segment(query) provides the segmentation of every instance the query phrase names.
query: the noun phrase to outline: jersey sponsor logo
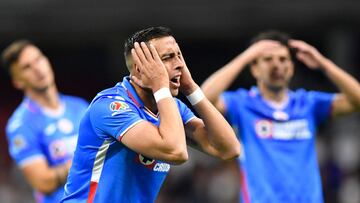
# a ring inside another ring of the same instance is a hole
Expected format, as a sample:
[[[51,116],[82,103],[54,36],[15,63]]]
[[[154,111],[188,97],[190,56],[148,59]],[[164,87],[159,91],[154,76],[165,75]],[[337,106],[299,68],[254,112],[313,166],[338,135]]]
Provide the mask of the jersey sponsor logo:
[[[136,159],[136,163],[137,162],[141,164],[147,168],[153,171],[158,172],[168,172],[170,169],[170,165],[166,163],[157,162],[156,160],[152,159],[140,154],[139,153]]]
[[[281,140],[304,139],[310,139],[311,137],[311,133],[309,127],[308,121],[305,119],[298,119],[300,120],[296,120],[284,122],[276,122],[269,120],[260,120],[256,121],[255,126],[255,131],[257,136],[262,139],[276,139]]]
[[[72,132],[74,128],[74,127],[73,123],[69,120],[65,118],[60,119],[57,123],[57,126],[60,131],[66,134],[68,134]]]
[[[13,140],[13,149],[15,153],[17,153],[22,150],[26,148],[27,147],[27,143],[25,139],[22,134],[19,134],[15,136]]]
[[[128,103],[127,105],[125,102],[119,101],[115,101],[111,103],[110,103],[109,107],[111,111],[115,112],[111,114],[113,115],[112,116],[116,115],[117,114],[125,111],[129,109]]]
[[[153,169],[154,171],[161,172],[168,172],[170,169],[170,165],[166,163],[156,163]]]

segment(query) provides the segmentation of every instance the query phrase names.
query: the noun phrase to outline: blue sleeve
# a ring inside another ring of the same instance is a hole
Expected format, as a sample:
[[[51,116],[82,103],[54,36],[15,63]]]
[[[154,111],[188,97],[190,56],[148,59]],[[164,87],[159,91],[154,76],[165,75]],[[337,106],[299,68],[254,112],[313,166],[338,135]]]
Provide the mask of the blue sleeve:
[[[309,99],[312,101],[313,105],[313,111],[316,121],[317,124],[320,124],[326,120],[330,115],[331,111],[331,107],[335,94],[331,93],[327,93],[315,91],[309,91]]]
[[[177,104],[179,111],[180,114],[183,122],[184,124],[184,125],[188,123],[191,119],[196,118],[196,117],[189,107],[188,107],[180,100],[176,98],[175,99],[175,100]]]
[[[30,162],[35,159],[42,158],[46,158],[42,151],[38,138],[39,137],[35,129],[31,127],[32,126],[25,123],[21,118],[17,118],[19,119],[10,120],[6,128],[6,133],[8,141],[9,147],[9,153],[19,166],[22,166]]]
[[[132,127],[136,124],[143,120],[137,107],[131,102],[123,100],[119,100],[111,98],[104,97],[99,99],[90,105],[89,109],[90,113],[90,119],[93,126],[98,135],[103,136],[102,138],[107,139],[111,136],[118,140]]]
[[[227,91],[223,92],[221,96],[224,102],[225,107],[226,111],[224,115],[224,116],[229,123],[232,124],[236,122],[237,115],[238,111],[237,111],[241,106],[243,99],[241,98],[244,93],[244,90],[240,89],[236,90],[238,91]]]

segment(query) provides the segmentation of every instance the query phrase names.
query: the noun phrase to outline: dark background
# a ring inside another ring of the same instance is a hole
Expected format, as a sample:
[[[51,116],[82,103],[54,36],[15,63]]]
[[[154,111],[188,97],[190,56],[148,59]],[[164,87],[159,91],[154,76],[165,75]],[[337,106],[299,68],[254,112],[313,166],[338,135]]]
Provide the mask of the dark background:
[[[167,26],[172,29],[185,57],[188,66],[199,85],[213,72],[222,66],[246,48],[252,36],[261,31],[272,29],[278,29],[289,33],[295,38],[301,39],[313,45],[356,78],[360,78],[359,58],[360,50],[360,1],[340,0],[295,1],[283,0],[248,0],[244,1],[234,0],[212,1],[198,0],[166,1],[162,0],[142,1],[138,0],[128,1],[115,0],[101,1],[88,0],[68,1],[42,0],[14,0],[8,1],[0,0],[0,46],[1,50],[14,40],[22,38],[30,39],[38,45],[49,58],[54,68],[58,87],[61,92],[80,96],[90,101],[100,90],[112,86],[128,74],[123,60],[123,43],[128,36],[137,30],[151,26]],[[360,202],[359,147],[360,142],[359,133],[360,115],[356,114],[346,118],[330,122],[321,128],[318,144],[319,156],[324,182],[326,202]],[[174,167],[161,194],[158,201],[166,202],[168,196],[178,197],[178,202],[209,202],[218,200],[211,188],[212,181],[226,180],[223,186],[238,191],[238,177],[233,163],[225,163],[213,160],[206,156],[192,151],[194,155],[189,163],[183,167]],[[8,155],[4,127],[7,119],[22,99],[22,94],[11,87],[11,81],[4,71],[0,71],[0,165],[2,172],[0,183],[0,193],[16,186],[22,180]],[[338,90],[319,72],[312,72],[298,62],[292,86],[333,92]],[[235,82],[231,88],[240,86],[249,87],[255,83],[247,69]],[[20,202],[24,200],[10,193],[8,201],[3,198],[0,202]],[[230,199],[220,199],[224,202],[236,202],[236,195],[229,194]],[[28,188],[24,186],[24,196],[29,197]],[[175,173],[182,174],[179,178]],[[229,178],[228,174],[234,175]]]

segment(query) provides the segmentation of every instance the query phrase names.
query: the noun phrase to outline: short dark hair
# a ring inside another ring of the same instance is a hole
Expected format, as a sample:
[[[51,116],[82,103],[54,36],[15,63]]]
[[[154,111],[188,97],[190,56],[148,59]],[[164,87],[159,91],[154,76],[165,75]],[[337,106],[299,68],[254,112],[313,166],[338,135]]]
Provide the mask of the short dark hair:
[[[289,47],[288,44],[288,42],[291,38],[289,34],[276,30],[270,30],[262,32],[257,35],[251,40],[251,44],[253,44],[262,40],[272,40],[280,42],[283,45],[287,47]]]
[[[258,34],[250,41],[250,45],[251,45],[262,40],[273,40],[278,42],[287,48],[289,51],[291,58],[295,58],[294,55],[295,57],[296,50],[295,50],[291,48],[290,47],[288,43],[291,38],[291,36],[287,33],[276,30],[268,30]],[[252,64],[256,63],[256,60],[250,63]]]
[[[173,36],[172,31],[167,27],[157,26],[159,27],[150,27],[139,31],[130,36],[125,42],[124,47],[124,54],[126,58],[131,52],[131,49],[134,48],[134,43],[137,42],[147,42],[153,39],[158,38],[170,36]]]
[[[25,47],[30,46],[35,46],[35,44],[30,41],[26,39],[20,39],[22,40],[17,40],[12,43],[6,48],[4,50],[2,53],[2,64],[5,70],[10,74],[10,68],[13,63],[17,62],[21,53],[24,49]]]

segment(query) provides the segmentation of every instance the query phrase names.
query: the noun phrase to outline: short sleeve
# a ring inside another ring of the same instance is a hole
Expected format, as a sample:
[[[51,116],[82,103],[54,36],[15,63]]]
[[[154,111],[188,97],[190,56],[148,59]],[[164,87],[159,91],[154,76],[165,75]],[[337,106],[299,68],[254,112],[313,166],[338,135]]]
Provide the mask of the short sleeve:
[[[121,140],[121,137],[132,127],[143,120],[137,107],[132,103],[128,101],[122,100],[118,100],[110,98],[104,97],[106,98],[101,98],[94,102],[90,107],[90,119],[96,133],[101,136],[105,139],[111,136],[118,140]]]
[[[334,99],[335,95],[334,93],[327,93],[315,91],[309,91],[309,98],[312,102],[313,103],[313,107],[312,110],[316,119],[317,124],[321,124],[323,122],[330,116],[331,110],[331,106]]]
[[[23,120],[19,119],[15,119],[9,121],[6,128],[6,132],[9,146],[9,152],[12,157],[20,167],[22,167],[36,159],[41,159],[39,158],[45,159],[45,156],[42,151],[38,138],[39,137],[35,129],[28,125],[24,125]]]
[[[196,117],[189,107],[188,107],[180,100],[175,98],[177,103],[178,107],[182,120],[184,124],[184,125],[188,123],[188,122],[194,118],[196,118]]]
[[[230,123],[234,123],[237,117],[238,117],[237,112],[239,111],[237,111],[242,105],[241,106],[243,99],[240,98],[244,95],[244,90],[240,89],[236,90],[238,91],[227,91],[223,92],[221,96],[224,102],[225,107],[226,111],[224,115],[224,116]]]

